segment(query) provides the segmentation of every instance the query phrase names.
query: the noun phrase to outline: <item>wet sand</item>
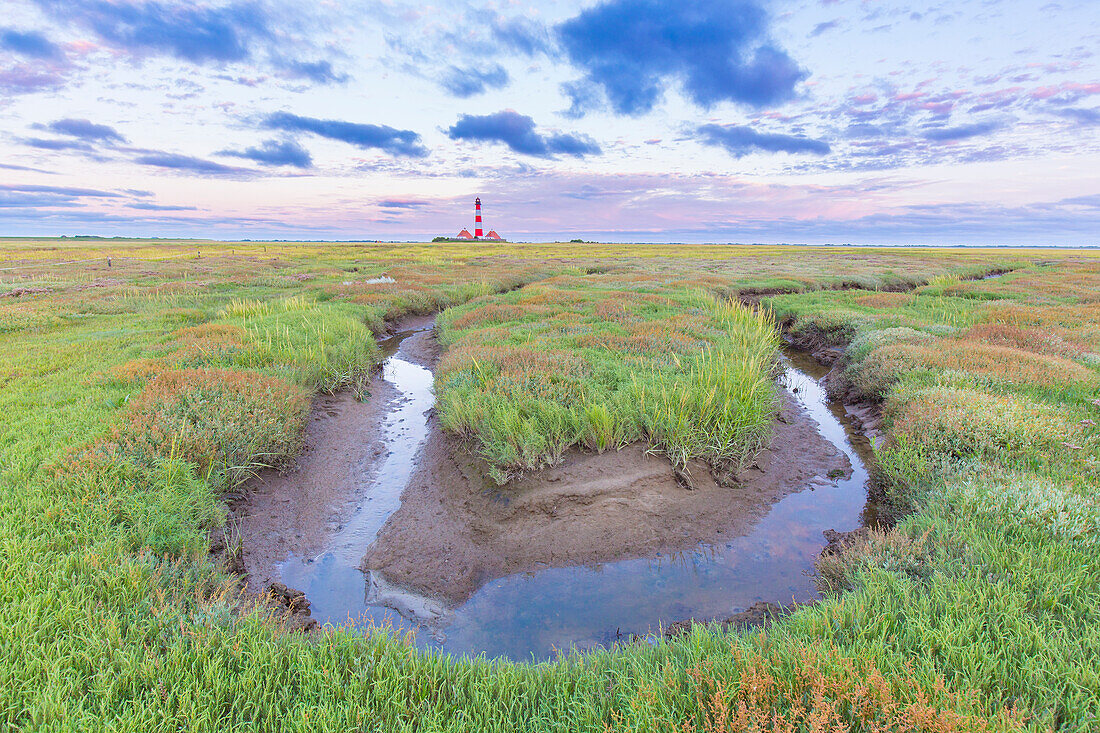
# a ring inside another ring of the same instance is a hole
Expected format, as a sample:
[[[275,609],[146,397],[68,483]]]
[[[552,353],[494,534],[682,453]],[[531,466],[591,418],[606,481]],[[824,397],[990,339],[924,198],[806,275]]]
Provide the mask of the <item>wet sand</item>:
[[[230,503],[229,528],[240,538],[243,562],[250,588],[260,592],[279,579],[277,565],[289,556],[312,557],[327,550],[333,538],[356,512],[389,450],[383,439],[384,417],[395,409],[402,395],[378,374],[371,381],[368,398],[360,403],[348,392],[315,397],[306,436],[306,449],[289,472],[265,469],[244,485],[240,496]],[[435,341],[431,333],[433,317],[414,317],[397,324],[395,332],[420,331],[400,342],[402,350],[429,365],[435,358]]]
[[[776,421],[772,445],[739,475],[715,478],[706,463],[694,462],[686,472],[676,472],[666,458],[648,453],[638,444],[600,454],[572,449],[558,465],[498,487],[488,478],[484,463],[430,417],[418,451],[409,454],[409,480],[392,492],[401,496],[399,507],[364,533],[353,532],[374,492],[391,477],[379,475],[384,466],[394,467],[393,445],[388,443],[386,423],[411,397],[379,376],[372,381],[369,399],[359,404],[349,394],[317,398],[307,436],[308,449],[291,472],[261,471],[234,505],[231,522],[238,527],[250,587],[263,591],[274,581],[291,582],[279,565],[294,557],[307,573],[314,560],[333,553],[386,584],[457,606],[488,582],[512,574],[560,567],[583,566],[684,551],[746,535],[785,496],[825,481],[827,475],[851,476],[850,460],[822,435],[810,414],[787,391],[781,391],[782,407]],[[401,322],[389,351],[407,363],[430,369],[439,355],[428,317]]]
[[[785,394],[771,448],[760,452],[753,466],[718,483],[704,462],[690,464],[686,483],[665,457],[649,454],[638,444],[600,454],[571,450],[560,464],[497,488],[486,476],[482,462],[468,454],[460,443],[434,426],[418,457],[418,465],[402,497],[401,507],[392,515],[364,556],[362,569],[381,573],[387,582],[458,605],[489,581],[510,574],[547,568],[586,565],[680,551],[744,535],[783,497],[833,473],[851,474],[850,461],[822,436],[807,413]]]

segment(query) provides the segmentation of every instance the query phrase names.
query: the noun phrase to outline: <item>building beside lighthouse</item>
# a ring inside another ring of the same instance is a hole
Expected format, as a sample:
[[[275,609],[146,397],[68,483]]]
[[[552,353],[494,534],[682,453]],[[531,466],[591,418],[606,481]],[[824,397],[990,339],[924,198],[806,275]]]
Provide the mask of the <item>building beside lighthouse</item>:
[[[474,214],[474,230],[472,235],[468,229],[464,228],[453,239],[468,241],[494,241],[501,242],[506,241],[494,230],[484,233],[482,216],[481,201],[479,196],[475,200]]]

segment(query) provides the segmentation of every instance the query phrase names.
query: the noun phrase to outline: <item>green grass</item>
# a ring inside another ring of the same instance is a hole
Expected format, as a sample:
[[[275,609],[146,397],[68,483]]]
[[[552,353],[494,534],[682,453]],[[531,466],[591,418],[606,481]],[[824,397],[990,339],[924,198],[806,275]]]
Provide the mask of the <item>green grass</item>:
[[[601,451],[644,440],[682,466],[694,458],[738,465],[766,444],[777,403],[773,379],[779,340],[769,319],[738,304],[725,301],[696,288],[672,285],[647,275],[626,272],[609,275],[565,275],[503,295],[479,299],[440,316],[441,342],[448,347],[436,387],[443,426],[472,440],[501,482],[516,474],[556,463],[566,449],[577,444]]]
[[[29,286],[50,291],[0,299],[0,604],[0,728],[18,730],[821,730],[1015,730],[1095,731],[1100,714],[1100,561],[1098,527],[1095,384],[1090,378],[1045,382],[1045,365],[1058,358],[1094,372],[1100,347],[1100,268],[1089,253],[1012,252],[1012,259],[1057,261],[986,282],[942,278],[905,299],[875,290],[1003,266],[1002,252],[751,247],[318,245],[279,243],[20,242],[4,242],[0,291]],[[439,319],[449,351],[440,372],[440,402],[457,395],[456,411],[493,396],[514,422],[460,421],[476,444],[501,447],[502,467],[517,456],[544,462],[572,443],[607,450],[640,436],[674,456],[736,457],[752,446],[772,395],[754,390],[774,351],[774,334],[724,298],[740,291],[777,288],[800,291],[767,301],[794,333],[826,333],[847,349],[842,367],[850,377],[883,350],[914,346],[869,396],[887,400],[891,441],[880,448],[881,473],[892,495],[917,510],[895,530],[852,548],[827,569],[836,594],[759,634],[697,629],[679,639],[529,665],[433,657],[383,633],[365,636],[336,630],[312,637],[284,633],[264,612],[239,607],[232,578],[209,562],[208,537],[223,521],[217,495],[245,467],[297,451],[302,413],[292,407],[312,391],[349,386],[378,356],[370,337],[400,313],[456,306]],[[1003,368],[987,345],[1018,350],[1026,370]],[[56,264],[111,253],[115,263]],[[367,283],[385,272],[396,284]]]

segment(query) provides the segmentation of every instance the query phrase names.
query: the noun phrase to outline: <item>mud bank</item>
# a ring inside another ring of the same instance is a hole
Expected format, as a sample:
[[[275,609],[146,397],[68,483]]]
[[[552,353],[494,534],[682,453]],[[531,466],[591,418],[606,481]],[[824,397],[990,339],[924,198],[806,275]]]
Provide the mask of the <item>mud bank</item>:
[[[397,512],[392,515],[363,559],[363,569],[381,573],[387,581],[455,604],[463,602],[488,581],[507,575],[556,567],[587,565],[679,551],[743,535],[780,499],[829,474],[847,476],[852,472],[848,458],[821,436],[805,410],[785,395],[771,448],[761,452],[753,465],[736,475],[716,480],[704,463],[695,461],[686,472],[676,472],[668,461],[636,445],[600,454],[571,450],[562,463],[499,488],[492,484],[479,460],[469,455],[457,441],[434,426]]]
[[[800,366],[818,374],[819,380],[832,399],[841,404],[854,425],[854,429],[873,442],[880,442],[884,437],[881,431],[883,419],[881,402],[868,399],[855,390],[844,375],[846,345],[839,345],[830,341],[815,331],[808,330],[794,336],[790,332],[790,324],[780,324],[787,343],[797,351],[805,353],[812,362],[800,361]],[[821,368],[814,370],[814,364]]]
[[[330,548],[333,538],[357,512],[390,449],[384,439],[385,417],[393,412],[403,395],[379,373],[371,380],[368,398],[360,403],[348,392],[316,396],[306,434],[306,449],[290,471],[261,470],[230,503],[228,524],[241,548],[239,569],[246,574],[249,589],[257,592],[266,591],[281,578],[277,566],[289,556],[312,557]],[[430,366],[436,357],[436,346],[430,332],[433,317],[406,318],[393,326],[391,336],[380,341],[385,357],[400,349],[403,357]]]
[[[873,442],[882,441],[882,403],[866,398],[853,388],[843,374],[845,351],[848,343],[839,343],[827,335],[811,329],[795,334],[791,331],[794,321],[788,320],[777,323],[786,342],[797,350],[805,352],[828,371],[820,378],[830,397],[843,404],[845,410],[853,422],[856,430]],[[796,292],[782,289],[746,289],[737,295],[739,301],[755,309],[764,298]],[[1017,268],[995,267],[985,271],[961,277],[962,281],[979,281],[999,278],[1011,273]],[[927,281],[889,283],[878,288],[878,292],[908,292],[928,284]],[[864,289],[859,282],[839,282],[826,290],[843,290]]]
[[[548,659],[556,649],[605,647],[630,636],[647,635],[682,619],[725,619],[733,626],[769,619],[818,595],[808,574],[828,528],[852,529],[867,521],[864,451],[853,448],[849,424],[826,399],[817,378],[786,363],[773,444],[737,475],[716,476],[700,461],[681,471],[637,445],[601,454],[571,451],[560,465],[499,488],[488,479],[484,464],[432,419],[431,366],[437,357],[430,319],[419,319],[384,343],[386,358],[364,404],[342,396],[318,398],[308,436],[309,449],[289,474],[266,472],[251,482],[234,508],[250,587],[286,610],[296,629],[323,624],[390,624],[406,631],[420,628],[416,643],[451,653]]]

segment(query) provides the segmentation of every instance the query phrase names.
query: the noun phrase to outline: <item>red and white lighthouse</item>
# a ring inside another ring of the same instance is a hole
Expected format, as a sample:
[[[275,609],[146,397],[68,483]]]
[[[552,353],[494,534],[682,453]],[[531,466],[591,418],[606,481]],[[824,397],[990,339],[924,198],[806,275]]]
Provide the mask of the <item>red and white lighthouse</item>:
[[[483,235],[481,205],[480,197],[475,198],[475,231],[474,235],[476,239],[481,239]]]

